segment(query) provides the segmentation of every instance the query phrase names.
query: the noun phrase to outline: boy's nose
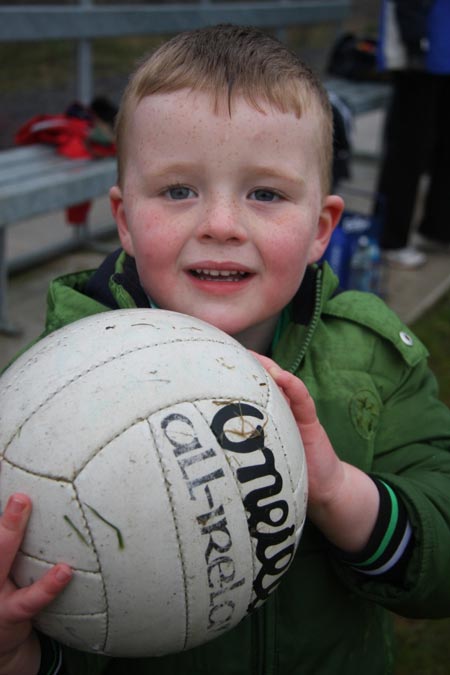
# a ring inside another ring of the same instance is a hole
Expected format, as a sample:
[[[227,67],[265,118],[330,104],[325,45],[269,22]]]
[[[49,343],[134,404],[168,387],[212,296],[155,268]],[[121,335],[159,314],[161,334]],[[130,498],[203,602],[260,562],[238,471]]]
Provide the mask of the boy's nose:
[[[245,226],[243,214],[235,203],[218,200],[216,203],[208,205],[201,218],[198,228],[198,236],[203,239],[214,239],[222,241],[232,241],[241,242],[247,240],[247,229]]]

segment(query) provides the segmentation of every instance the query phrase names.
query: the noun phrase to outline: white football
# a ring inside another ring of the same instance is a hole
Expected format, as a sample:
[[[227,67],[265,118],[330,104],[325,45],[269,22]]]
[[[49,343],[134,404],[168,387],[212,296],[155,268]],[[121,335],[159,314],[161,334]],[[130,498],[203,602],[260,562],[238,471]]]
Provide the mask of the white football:
[[[51,334],[22,355],[0,378],[0,493],[3,506],[14,491],[29,493],[34,505],[27,533],[12,574],[20,587],[38,578],[56,562],[67,562],[76,573],[65,591],[35,621],[40,630],[63,643],[82,650],[127,657],[155,656],[184,650],[203,643],[232,628],[270,595],[291,563],[300,538],[306,511],[307,485],[303,445],[289,407],[271,377],[248,351],[223,332],[192,317],[163,310],[115,310],[83,319]]]

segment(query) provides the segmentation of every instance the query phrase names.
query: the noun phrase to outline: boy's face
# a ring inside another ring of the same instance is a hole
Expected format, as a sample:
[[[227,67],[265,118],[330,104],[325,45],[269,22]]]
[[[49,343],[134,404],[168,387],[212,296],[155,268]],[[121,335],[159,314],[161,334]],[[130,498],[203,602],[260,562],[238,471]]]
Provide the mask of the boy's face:
[[[177,92],[146,97],[138,104],[129,121],[124,174],[121,188],[111,188],[111,202],[123,248],[134,258],[143,288],[159,307],[189,314],[206,321],[235,336],[252,329],[271,330],[281,310],[291,299],[299,287],[307,265],[321,257],[342,209],[340,197],[323,198],[318,152],[319,122],[312,112],[306,112],[299,120],[293,113],[284,114],[267,107],[263,113],[250,106],[241,98],[234,100],[231,118],[226,104],[215,114],[209,94],[182,90]]]

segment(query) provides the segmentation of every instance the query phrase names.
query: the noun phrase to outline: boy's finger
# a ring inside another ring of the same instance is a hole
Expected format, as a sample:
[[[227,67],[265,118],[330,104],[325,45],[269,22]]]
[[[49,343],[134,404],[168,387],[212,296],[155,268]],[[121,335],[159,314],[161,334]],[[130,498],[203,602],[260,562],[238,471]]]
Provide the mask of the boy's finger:
[[[268,357],[255,352],[251,352],[256,359],[263,365],[284,394],[299,424],[312,424],[316,423],[317,419],[316,411],[314,402],[303,382],[298,378],[289,372],[284,370],[274,361]]]
[[[261,363],[266,370],[269,370],[271,366],[276,366],[276,363],[270,358],[266,356],[260,354],[251,350],[247,350]]]
[[[40,579],[35,582],[31,585],[17,590],[8,597],[8,614],[10,622],[19,622],[31,619],[55,599],[60,592],[64,589],[71,579],[73,575],[71,568],[67,565],[62,563],[53,567]]]
[[[18,493],[10,496],[5,509],[0,519],[0,588],[2,587],[9,574],[11,566],[19,548],[22,540],[31,511],[31,501],[28,496]]]
[[[31,500],[26,494],[16,493],[10,496],[7,502],[5,510],[2,515],[0,521],[2,527],[8,530],[15,532],[18,530],[23,530],[31,512]]]
[[[309,425],[318,422],[315,404],[307,388],[300,379],[288,372],[281,369],[278,365],[274,365],[268,371],[278,385],[284,392],[288,398],[291,408],[298,423],[302,425]]]

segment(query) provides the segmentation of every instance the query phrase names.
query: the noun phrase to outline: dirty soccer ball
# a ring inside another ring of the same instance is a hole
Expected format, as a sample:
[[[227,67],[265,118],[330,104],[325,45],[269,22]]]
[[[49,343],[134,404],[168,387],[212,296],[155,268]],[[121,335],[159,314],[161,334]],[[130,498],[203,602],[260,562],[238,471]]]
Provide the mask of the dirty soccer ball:
[[[156,656],[188,649],[219,636],[264,602],[278,584],[292,560],[301,534],[306,512],[306,468],[302,443],[293,416],[277,386],[256,359],[231,337],[202,321],[172,311],[135,309],[106,312],[81,320],[52,333],[20,357],[0,378],[0,492],[3,508],[11,492],[27,492],[34,505],[28,530],[12,574],[19,587],[38,578],[57,561],[71,564],[75,575],[66,589],[36,620],[37,628],[61,642],[82,650],[127,657]]]

